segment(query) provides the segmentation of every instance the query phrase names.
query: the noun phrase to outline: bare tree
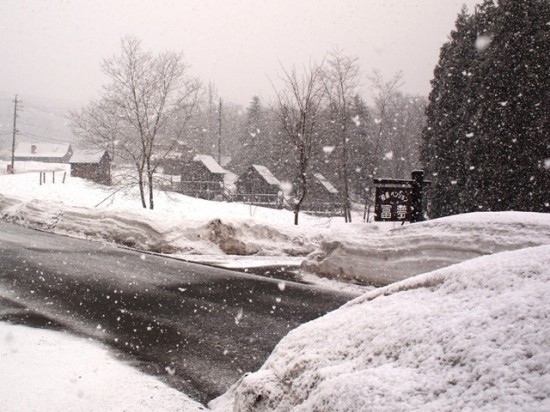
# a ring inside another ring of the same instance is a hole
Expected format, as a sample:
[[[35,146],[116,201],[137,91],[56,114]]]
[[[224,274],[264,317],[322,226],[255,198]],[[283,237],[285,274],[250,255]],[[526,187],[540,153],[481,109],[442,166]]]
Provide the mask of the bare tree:
[[[117,146],[122,137],[122,127],[120,119],[116,114],[115,107],[110,107],[103,101],[92,101],[89,105],[79,110],[70,111],[71,124],[72,130],[85,146],[91,148],[99,148],[108,151],[112,159],[124,159]]]
[[[351,211],[349,183],[348,158],[349,135],[350,123],[352,120],[352,104],[359,85],[359,74],[358,59],[343,55],[341,51],[337,49],[330,54],[323,75],[323,81],[326,93],[329,103],[329,110],[331,117],[332,133],[336,141],[336,146],[339,150],[339,173],[341,185],[342,206],[346,223],[351,221]]]
[[[142,207],[147,208],[146,187],[148,194],[148,208],[154,209],[154,173],[167,155],[174,151],[183,136],[184,130],[196,105],[200,89],[199,81],[187,75],[189,67],[180,53],[166,52],[157,55],[144,51],[139,40],[134,37],[124,37],[121,42],[121,53],[104,61],[101,67],[111,82],[103,87],[101,101],[84,110],[84,114],[99,111],[105,119],[110,119],[117,124],[117,148],[124,158],[132,163],[135,171],[140,192]],[[104,136],[107,140],[114,136]],[[101,136],[95,136],[102,142]]]
[[[403,83],[402,79],[403,75],[401,71],[397,72],[390,80],[385,81],[381,73],[377,70],[373,70],[372,74],[368,78],[370,84],[370,88],[374,103],[373,112],[373,121],[374,123],[371,135],[371,142],[373,146],[373,153],[370,174],[374,177],[378,172],[382,161],[384,157],[381,152],[383,147],[391,129],[391,122],[390,105],[392,97],[398,92]],[[364,220],[368,220],[368,213],[370,206],[370,199],[367,198],[364,211]]]
[[[276,114],[285,136],[294,150],[298,161],[296,200],[294,207],[294,224],[298,226],[299,214],[302,204],[308,193],[308,174],[313,144],[320,134],[319,125],[319,118],[325,98],[325,90],[322,83],[322,65],[313,65],[303,70],[303,74],[298,74],[294,67],[289,71],[282,67],[283,74],[281,78],[283,85],[281,90],[277,91],[274,86],[277,98]]]

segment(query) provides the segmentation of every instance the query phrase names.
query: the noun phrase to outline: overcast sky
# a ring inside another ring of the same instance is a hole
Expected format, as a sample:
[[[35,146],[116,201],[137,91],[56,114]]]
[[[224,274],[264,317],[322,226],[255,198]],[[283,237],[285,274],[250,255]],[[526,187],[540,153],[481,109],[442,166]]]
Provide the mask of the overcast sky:
[[[121,37],[130,34],[142,39],[145,49],[156,51],[181,51],[192,66],[192,72],[205,83],[212,82],[225,100],[247,105],[253,95],[269,98],[273,93],[269,78],[276,79],[282,65],[288,67],[322,59],[328,52],[338,46],[347,55],[359,57],[365,94],[368,75],[376,67],[388,78],[399,70],[403,70],[405,83],[403,90],[409,93],[427,95],[440,47],[446,39],[463,4],[472,10],[477,0],[195,0],[0,0],[0,92],[9,94],[85,102],[94,97],[101,86],[107,81],[100,69],[102,60],[118,52]]]

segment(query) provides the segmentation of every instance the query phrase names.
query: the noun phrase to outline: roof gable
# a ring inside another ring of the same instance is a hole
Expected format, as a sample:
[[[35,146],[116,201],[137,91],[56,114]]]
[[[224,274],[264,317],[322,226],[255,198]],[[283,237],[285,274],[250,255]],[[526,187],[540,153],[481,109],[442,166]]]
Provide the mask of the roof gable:
[[[212,156],[206,155],[202,155],[198,154],[194,156],[193,160],[199,162],[201,162],[211,173],[218,174],[225,174],[226,172],[216,161]]]
[[[25,157],[48,158],[62,158],[68,154],[71,149],[71,145],[67,143],[39,143],[21,142],[18,143],[14,153],[14,157]]]
[[[109,156],[107,150],[94,150],[92,149],[88,150],[76,150],[70,158],[69,163],[78,163],[89,164],[100,163],[104,155]]]
[[[281,184],[279,180],[271,173],[267,167],[260,165],[252,165],[251,167],[257,171],[264,180],[268,183],[272,185],[280,186]]]
[[[332,194],[336,194],[339,192],[338,191],[322,174],[318,173],[314,173],[314,175],[313,175],[318,182],[330,193]]]

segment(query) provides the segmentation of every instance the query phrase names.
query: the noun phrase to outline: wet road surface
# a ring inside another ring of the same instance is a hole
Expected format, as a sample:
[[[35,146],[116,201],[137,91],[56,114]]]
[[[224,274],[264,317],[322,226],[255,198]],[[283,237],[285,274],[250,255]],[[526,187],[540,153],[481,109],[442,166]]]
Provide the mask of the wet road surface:
[[[203,403],[221,394],[247,371],[255,371],[260,367],[281,338],[298,325],[333,310],[355,296],[350,294],[329,291],[305,285],[204,266],[118,248],[108,245],[54,235],[0,222],[0,320],[42,327],[58,328],[96,339],[109,345],[116,353],[150,374],[158,375],[169,384]]]

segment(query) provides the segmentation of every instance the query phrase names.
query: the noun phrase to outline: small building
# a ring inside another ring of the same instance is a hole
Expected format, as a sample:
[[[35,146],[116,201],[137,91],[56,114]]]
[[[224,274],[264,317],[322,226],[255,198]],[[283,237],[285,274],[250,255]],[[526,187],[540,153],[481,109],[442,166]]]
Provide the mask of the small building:
[[[68,143],[42,143],[21,142],[17,144],[14,154],[14,161],[33,161],[47,163],[68,163],[73,153],[72,146]]]
[[[191,162],[196,154],[194,150],[188,145],[184,143],[179,143],[176,145],[172,145],[175,147],[167,146],[160,146],[157,150],[158,153],[163,153],[164,155],[159,158],[153,155],[153,159],[158,165],[157,172],[164,175],[176,176],[180,176],[182,171],[182,165],[185,163]]]
[[[309,183],[308,193],[302,204],[302,209],[304,212],[318,215],[334,216],[338,216],[342,214],[341,207],[341,203],[339,197],[339,192],[321,173],[314,173]]]
[[[208,200],[221,199],[226,198],[224,182],[224,177],[226,172],[216,161],[212,156],[198,154],[193,157],[192,161],[188,161],[181,164],[181,169],[180,192],[183,194]]]
[[[109,154],[106,150],[76,150],[73,154],[69,161],[71,168],[71,176],[87,179],[103,185],[111,185],[111,158]]]
[[[244,174],[239,177],[235,183],[237,193],[235,197],[236,201],[262,206],[282,208],[284,199],[281,187],[281,183],[271,172],[267,167],[260,165],[251,165]]]

